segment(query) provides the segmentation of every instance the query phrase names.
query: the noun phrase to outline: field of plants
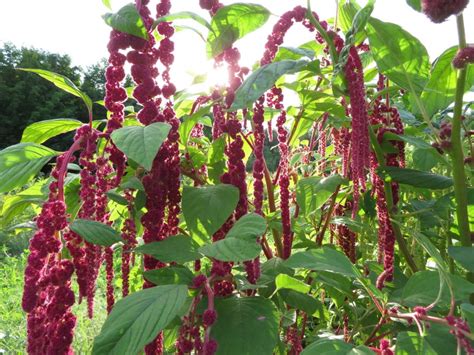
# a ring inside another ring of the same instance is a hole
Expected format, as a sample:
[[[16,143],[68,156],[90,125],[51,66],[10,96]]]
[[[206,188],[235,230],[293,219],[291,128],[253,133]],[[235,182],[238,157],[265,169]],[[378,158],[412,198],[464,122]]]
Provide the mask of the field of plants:
[[[469,0],[407,0],[399,3],[426,15],[434,24],[456,17],[451,35],[456,44],[437,58],[430,58],[424,44],[400,26],[372,17],[375,1],[338,0],[337,17],[321,19],[316,9],[288,4],[288,11],[277,16],[261,4],[238,2],[223,5],[217,0],[199,0],[201,12],[173,12],[173,0],[138,0],[103,16],[110,29],[104,100],[94,101],[68,77],[45,69],[17,67],[17,71],[49,82],[70,95],[88,114],[87,124],[72,118],[47,117],[26,127],[19,142],[0,151],[0,353],[55,354],[211,354],[236,355],[474,354],[474,239],[473,136],[474,46],[469,45],[463,15]],[[200,78],[190,87],[177,87],[171,72],[175,58],[175,32],[191,29],[205,41],[207,57],[228,79],[206,91],[197,90]],[[250,68],[240,64],[247,51],[238,41],[260,30],[268,21],[273,24],[258,62]],[[290,30],[312,35],[307,43],[288,43],[284,38]],[[63,134],[72,138],[64,152],[49,144]]]

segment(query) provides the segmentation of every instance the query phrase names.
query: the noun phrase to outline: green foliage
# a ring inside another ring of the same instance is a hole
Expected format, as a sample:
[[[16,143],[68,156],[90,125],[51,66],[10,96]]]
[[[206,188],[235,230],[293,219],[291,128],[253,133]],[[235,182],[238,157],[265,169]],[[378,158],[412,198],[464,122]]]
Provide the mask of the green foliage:
[[[122,241],[120,234],[113,228],[105,224],[96,221],[83,219],[77,219],[71,223],[70,228],[73,231],[78,234],[84,239],[90,243],[101,246],[105,246],[107,247]]]
[[[144,39],[148,39],[148,32],[138,11],[134,4],[127,4],[121,8],[118,12],[114,14],[108,13],[103,16],[104,21],[110,26],[115,29],[121,32],[127,33]]]

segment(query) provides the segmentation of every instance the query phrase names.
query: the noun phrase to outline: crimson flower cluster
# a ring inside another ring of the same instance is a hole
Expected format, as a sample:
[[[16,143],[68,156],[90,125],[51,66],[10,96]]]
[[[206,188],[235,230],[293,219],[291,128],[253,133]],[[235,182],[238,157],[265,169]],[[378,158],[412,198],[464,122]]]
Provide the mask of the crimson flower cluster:
[[[468,4],[470,0],[422,0],[422,4],[421,2],[423,12],[429,17],[432,22],[439,23],[443,22],[452,15],[456,15],[462,12]]]

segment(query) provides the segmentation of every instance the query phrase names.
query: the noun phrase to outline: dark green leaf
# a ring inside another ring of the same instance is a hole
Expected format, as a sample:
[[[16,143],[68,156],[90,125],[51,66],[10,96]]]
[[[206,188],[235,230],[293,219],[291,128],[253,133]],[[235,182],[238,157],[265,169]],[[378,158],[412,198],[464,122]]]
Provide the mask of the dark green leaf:
[[[122,241],[120,233],[108,225],[95,221],[83,219],[76,219],[70,226],[71,230],[79,235],[88,242],[93,244],[107,247]]]
[[[23,133],[21,141],[22,143],[29,142],[41,144],[49,139],[61,134],[72,131],[80,127],[83,124],[79,121],[74,119],[54,119],[50,120],[47,120],[36,122],[26,127]]]
[[[294,61],[296,60],[285,60],[268,64],[254,71],[243,83],[238,89],[233,103],[230,109],[231,111],[235,111],[249,107],[268,90],[272,88],[280,77],[286,74],[292,74],[300,71],[307,66],[308,62],[305,60]]]
[[[215,339],[219,345],[216,355],[254,355],[271,354],[278,341],[278,325],[279,321],[276,309],[272,301],[261,297],[251,297],[239,298],[234,297],[230,298],[218,298],[216,301],[217,321],[213,326],[211,332],[211,337]]]
[[[353,278],[359,277],[359,272],[344,254],[329,247],[321,247],[323,248],[293,254],[284,264],[288,267],[295,268],[304,268],[319,271],[328,271],[344,275]]]
[[[387,76],[393,82],[403,88],[411,91],[418,95],[420,95],[429,79],[430,67],[429,57],[426,49],[421,42],[399,26],[391,23],[388,23],[372,18],[369,22],[367,29],[371,50],[380,72]]]
[[[184,285],[166,285],[146,289],[132,294],[117,302],[105,322],[100,333],[95,339],[93,349],[93,354],[121,354],[126,355],[139,353],[149,343],[179,314],[187,298],[187,287]]]
[[[344,181],[344,179],[339,175],[333,175],[328,177],[313,177],[303,178],[298,181],[296,189],[296,198],[302,214],[308,216],[321,208],[321,207]]]
[[[182,205],[183,212],[186,223],[190,231],[200,236],[205,236],[203,229],[207,233],[207,237],[212,236],[225,222],[236,208],[239,198],[239,189],[231,185],[222,184],[220,185],[201,187],[191,187],[185,186],[183,190]]]
[[[121,128],[114,131],[111,135],[112,140],[117,147],[131,159],[143,166],[146,170],[151,170],[153,162],[162,144],[165,140],[171,128],[169,124],[158,122],[145,127],[141,126],[130,126]]]
[[[157,285],[180,284],[187,285],[191,284],[194,275],[189,269],[185,267],[170,266],[165,268],[144,271],[143,275],[147,280]]]
[[[307,347],[301,353],[301,355],[318,355],[322,354],[329,355],[345,355],[349,353],[353,349],[352,345],[341,340],[335,339],[323,339],[315,342],[311,344]]]
[[[166,263],[174,262],[179,263],[183,263],[196,260],[201,258],[201,254],[197,252],[198,247],[191,237],[182,235],[178,235],[169,237],[161,241],[149,243],[143,245],[135,248],[135,252],[153,256],[156,259]]]
[[[305,294],[289,289],[280,289],[279,293],[285,302],[292,307],[303,311],[309,315],[312,315],[317,310],[323,306],[317,299],[312,296]]]
[[[463,317],[464,318],[465,318],[469,324],[471,329],[473,329],[474,327],[474,305],[468,303],[464,303],[460,306]]]
[[[270,13],[265,7],[256,4],[234,3],[234,4],[222,7],[217,12],[213,17],[211,23],[211,31],[207,39],[208,45],[207,49],[209,57],[214,57],[220,54],[225,50],[231,47],[234,42],[257,29],[265,24],[269,17]]]
[[[398,355],[437,355],[437,352],[435,352],[426,340],[425,337],[421,337],[419,333],[411,332],[400,332],[397,337],[395,354]]]
[[[261,246],[254,240],[245,240],[237,238],[226,238],[211,244],[207,244],[199,248],[199,252],[207,256],[221,261],[234,262],[241,262],[254,259],[260,254]]]
[[[23,71],[32,72],[49,81],[62,90],[82,99],[86,105],[89,112],[92,112],[92,100],[83,92],[77,88],[77,87],[71,80],[64,76],[53,72],[41,69],[19,68],[18,69]]]
[[[457,262],[468,271],[474,272],[474,248],[470,247],[454,246],[450,246],[448,249],[448,254]]]
[[[40,171],[46,163],[58,154],[57,152],[39,144],[31,143],[21,143],[6,148],[0,151],[0,193],[7,192],[24,185],[40,172]]]
[[[251,213],[242,217],[236,222],[228,233],[227,232],[226,238],[238,238],[242,239],[256,237],[263,235],[266,229],[266,223],[265,219],[261,216],[255,213]]]
[[[448,177],[423,171],[413,169],[393,167],[387,166],[380,170],[390,176],[393,181],[399,182],[399,183],[421,188],[434,189],[445,189],[453,186],[453,180]]]
[[[121,32],[129,34],[147,40],[148,38],[148,32],[138,11],[134,4],[130,3],[121,8],[118,12],[114,14],[108,13],[103,16],[104,21],[110,26],[115,29]]]

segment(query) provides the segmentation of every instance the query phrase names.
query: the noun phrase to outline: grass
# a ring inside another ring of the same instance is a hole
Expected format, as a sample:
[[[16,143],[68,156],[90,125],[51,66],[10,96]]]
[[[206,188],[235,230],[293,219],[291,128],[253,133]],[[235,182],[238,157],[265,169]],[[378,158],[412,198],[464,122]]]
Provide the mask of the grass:
[[[23,289],[23,272],[26,260],[26,253],[12,256],[4,248],[0,256],[0,353],[13,354],[22,354],[26,352],[26,315],[21,308],[21,300]],[[105,279],[102,272],[98,280],[95,301],[95,314],[92,320],[87,317],[87,305],[85,301],[80,304],[76,304],[73,308],[73,312],[77,317],[77,322],[73,346],[75,353],[80,354],[91,354],[94,337],[99,334],[102,325],[106,317],[105,286]],[[77,294],[77,285],[73,281],[73,287]]]

